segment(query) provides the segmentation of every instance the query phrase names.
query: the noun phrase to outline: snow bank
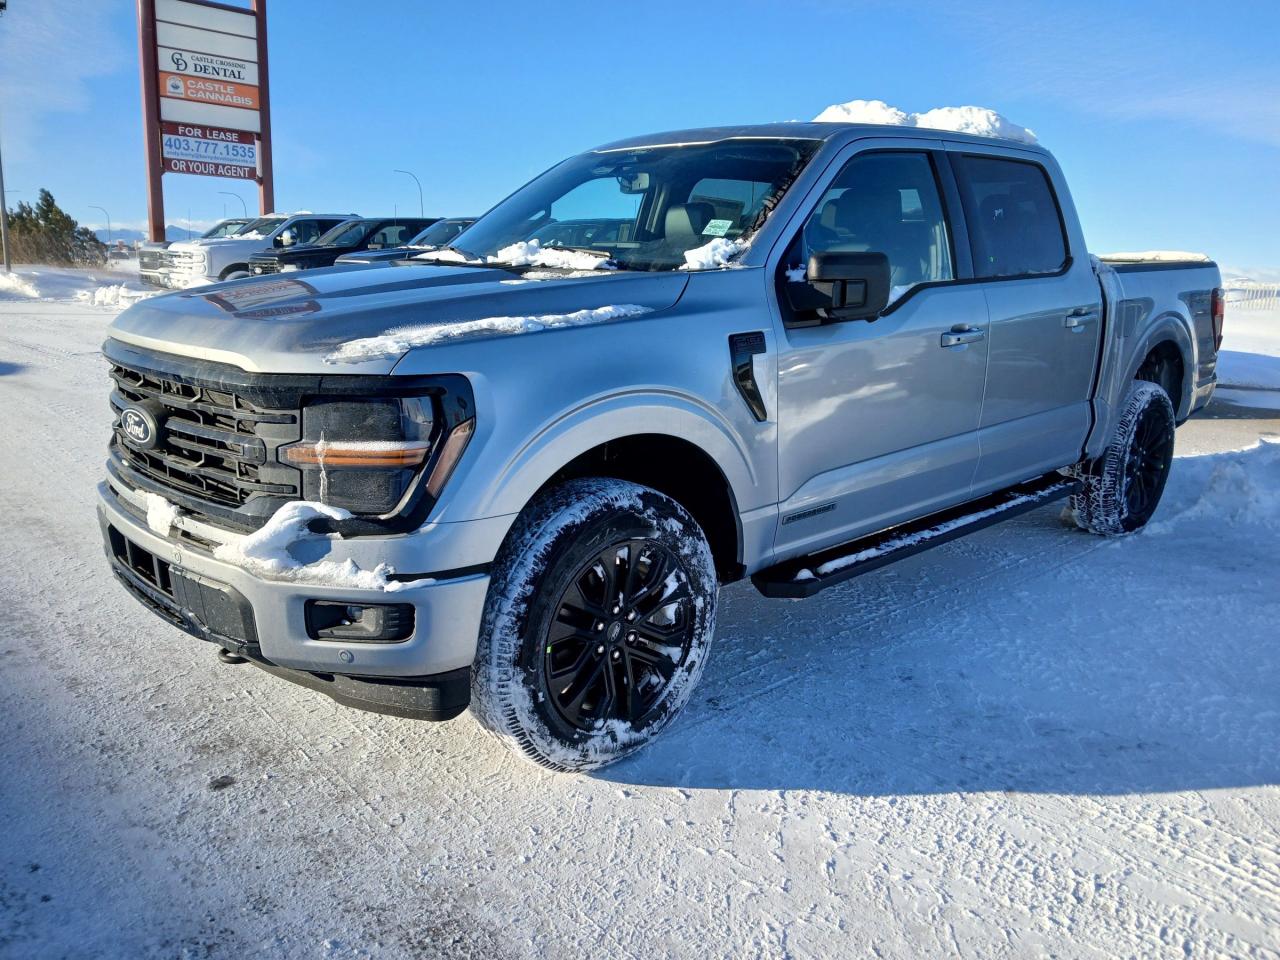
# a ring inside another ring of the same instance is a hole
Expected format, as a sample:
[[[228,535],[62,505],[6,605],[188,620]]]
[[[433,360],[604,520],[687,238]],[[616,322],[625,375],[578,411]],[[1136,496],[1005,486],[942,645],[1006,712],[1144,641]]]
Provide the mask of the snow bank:
[[[814,118],[814,122],[860,123],[912,127],[951,131],[980,136],[1005,138],[1033,144],[1038,142],[1034,132],[1009,120],[997,112],[988,108],[969,106],[935,108],[922,113],[908,113],[879,100],[854,100],[829,106]]]
[[[1181,490],[1190,492],[1191,496],[1164,501],[1157,515],[1159,520],[1145,527],[1145,533],[1156,536],[1174,532],[1193,521],[1207,521],[1214,528],[1230,525],[1251,529],[1280,530],[1280,441],[1262,439],[1245,450],[1211,455],[1177,457],[1172,468],[1179,478]]]
[[[1218,356],[1217,371],[1220,385],[1224,387],[1236,386],[1280,391],[1280,310],[1242,309],[1228,301],[1223,331],[1223,344]],[[1259,403],[1265,398],[1257,397],[1250,402]]]
[[[324,358],[326,363],[363,362],[381,358],[398,356],[413,348],[464,338],[489,335],[505,336],[565,327],[595,324],[651,312],[651,308],[630,304],[579,310],[571,313],[535,316],[505,316],[465,321],[447,322],[400,328],[378,336],[350,341]]]
[[[8,294],[18,297],[36,299],[40,296],[38,289],[30,280],[19,273],[0,273],[0,294]]]
[[[1168,250],[1150,250],[1138,252],[1123,252],[1099,254],[1098,258],[1104,261],[1119,262],[1210,262],[1211,258],[1207,254],[1195,252]]]
[[[214,554],[216,559],[232,564],[263,578],[357,589],[395,591],[406,588],[409,584],[386,579],[394,570],[384,562],[372,570],[361,569],[353,560],[338,561],[325,559],[308,562],[301,561],[291,552],[294,546],[308,542],[342,539],[337,534],[317,534],[310,531],[309,524],[315,519],[346,520],[353,515],[348,511],[314,502],[294,501],[281,506],[261,529],[239,540],[218,546]]]
[[[686,251],[684,255],[686,263],[679,268],[685,270],[708,270],[726,266],[735,257],[748,248],[749,242],[742,239],[731,240],[721,237],[716,237],[703,246]]]
[[[121,309],[131,305],[137,301],[158,295],[161,291],[153,289],[143,289],[123,283],[102,285],[92,289],[79,291],[76,295],[76,299],[94,306]]]

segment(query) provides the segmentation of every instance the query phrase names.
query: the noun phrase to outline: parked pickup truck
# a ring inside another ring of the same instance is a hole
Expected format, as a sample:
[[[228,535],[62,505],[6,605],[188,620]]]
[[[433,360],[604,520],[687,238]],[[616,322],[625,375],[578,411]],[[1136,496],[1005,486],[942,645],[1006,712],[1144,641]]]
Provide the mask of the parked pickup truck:
[[[297,213],[292,215],[273,214],[254,220],[233,236],[177,242],[168,247],[168,270],[164,277],[166,286],[182,289],[197,283],[238,279],[250,276],[249,261],[252,255],[266,249],[314,243],[322,234],[357,215]]]
[[[380,251],[400,247],[435,221],[423,218],[357,218],[340,223],[311,243],[269,248],[251,256],[249,263],[250,273],[254,275],[288,272],[332,266],[341,254],[357,251]]]
[[[475,218],[447,218],[436,221],[411,239],[404,245],[387,249],[366,249],[340,254],[335,263],[386,263],[411,257],[449,244],[463,230],[475,222]]]
[[[167,286],[167,275],[172,257],[168,252],[169,241],[143,243],[139,248],[139,279],[154,286]],[[220,221],[202,235],[200,239],[216,239],[234,235],[251,222],[248,218],[234,218]]]
[[[99,508],[109,562],[128,591],[171,624],[214,643],[225,662],[247,661],[351,705],[414,718],[449,719],[470,706],[478,721],[521,756],[556,770],[588,770],[631,752],[673,721],[709,660],[719,585],[748,578],[768,597],[799,598],[993,522],[1065,497],[1079,527],[1108,537],[1136,530],[1153,516],[1171,467],[1175,425],[1207,402],[1214,388],[1223,300],[1213,262],[1105,264],[1091,259],[1061,170],[1046,150],[1016,142],[891,126],[789,123],[673,132],[616,142],[565,161],[518,191],[430,257],[370,270],[333,269],[208,287],[139,302],[116,318],[106,343],[116,418]],[[630,219],[625,239],[549,248],[528,239],[560,219]]]

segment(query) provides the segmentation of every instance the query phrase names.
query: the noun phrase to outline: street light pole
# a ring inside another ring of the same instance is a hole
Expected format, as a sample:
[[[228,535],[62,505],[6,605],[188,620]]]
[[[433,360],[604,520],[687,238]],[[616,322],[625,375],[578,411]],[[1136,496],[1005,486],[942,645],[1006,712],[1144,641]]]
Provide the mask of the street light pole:
[[[234,192],[226,191],[218,191],[219,194],[236,198],[240,203],[242,207],[242,214],[247,220],[247,207],[242,197]]]
[[[397,169],[392,172],[408,175],[414,180],[418,190],[419,195],[420,217],[424,216],[423,196],[421,184],[417,177],[410,171]]]
[[[110,248],[113,236],[111,221],[109,213],[104,207],[90,204],[89,208],[101,210],[104,214],[107,220],[108,238],[107,244]]]
[[[10,274],[12,269],[9,236],[7,206],[4,188],[2,154],[0,154],[0,244],[5,272]]]
[[[3,181],[3,167],[2,154],[0,154],[0,246],[5,272],[11,273],[11,260],[9,238],[7,206]],[[0,15],[4,12],[7,6],[6,0],[0,0]]]

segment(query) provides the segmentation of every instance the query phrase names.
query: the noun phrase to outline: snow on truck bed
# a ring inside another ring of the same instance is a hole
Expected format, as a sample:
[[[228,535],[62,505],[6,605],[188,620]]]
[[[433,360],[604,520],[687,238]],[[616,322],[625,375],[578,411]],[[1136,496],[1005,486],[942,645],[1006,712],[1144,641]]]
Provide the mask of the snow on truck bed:
[[[1206,253],[1171,250],[1149,250],[1138,252],[1124,252],[1097,254],[1099,259],[1107,262],[1126,263],[1159,262],[1199,262],[1206,263],[1211,262],[1211,258]]]
[[[1280,661],[1274,625],[1280,620],[1280,447],[1258,443],[1280,420],[1198,417],[1183,427],[1165,501],[1147,531],[1119,541],[1094,538],[1062,525],[1050,506],[796,603],[763,600],[745,582],[723,590],[710,664],[684,715],[645,752],[592,776],[552,776],[510,757],[466,716],[442,726],[359,713],[248,667],[219,666],[211,646],[178,633],[128,598],[106,570],[93,509],[109,418],[105,366],[97,351],[112,311],[75,301],[74,290],[57,302],[0,294],[0,397],[13,456],[0,460],[0,499],[7,516],[0,585],[9,612],[0,642],[0,760],[0,956],[556,957],[725,957],[1274,956],[1280,927]],[[1280,366],[1280,314],[1228,307],[1226,350]]]

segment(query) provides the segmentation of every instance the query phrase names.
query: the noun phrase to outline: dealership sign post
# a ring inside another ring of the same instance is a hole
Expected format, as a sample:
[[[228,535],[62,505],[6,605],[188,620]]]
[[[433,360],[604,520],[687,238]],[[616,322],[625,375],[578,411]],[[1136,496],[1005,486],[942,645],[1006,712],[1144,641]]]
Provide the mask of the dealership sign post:
[[[163,173],[177,173],[253,180],[258,183],[260,213],[270,212],[274,208],[266,31],[266,0],[251,0],[249,9],[207,0],[138,0],[144,129],[147,165],[150,240],[164,240]]]

